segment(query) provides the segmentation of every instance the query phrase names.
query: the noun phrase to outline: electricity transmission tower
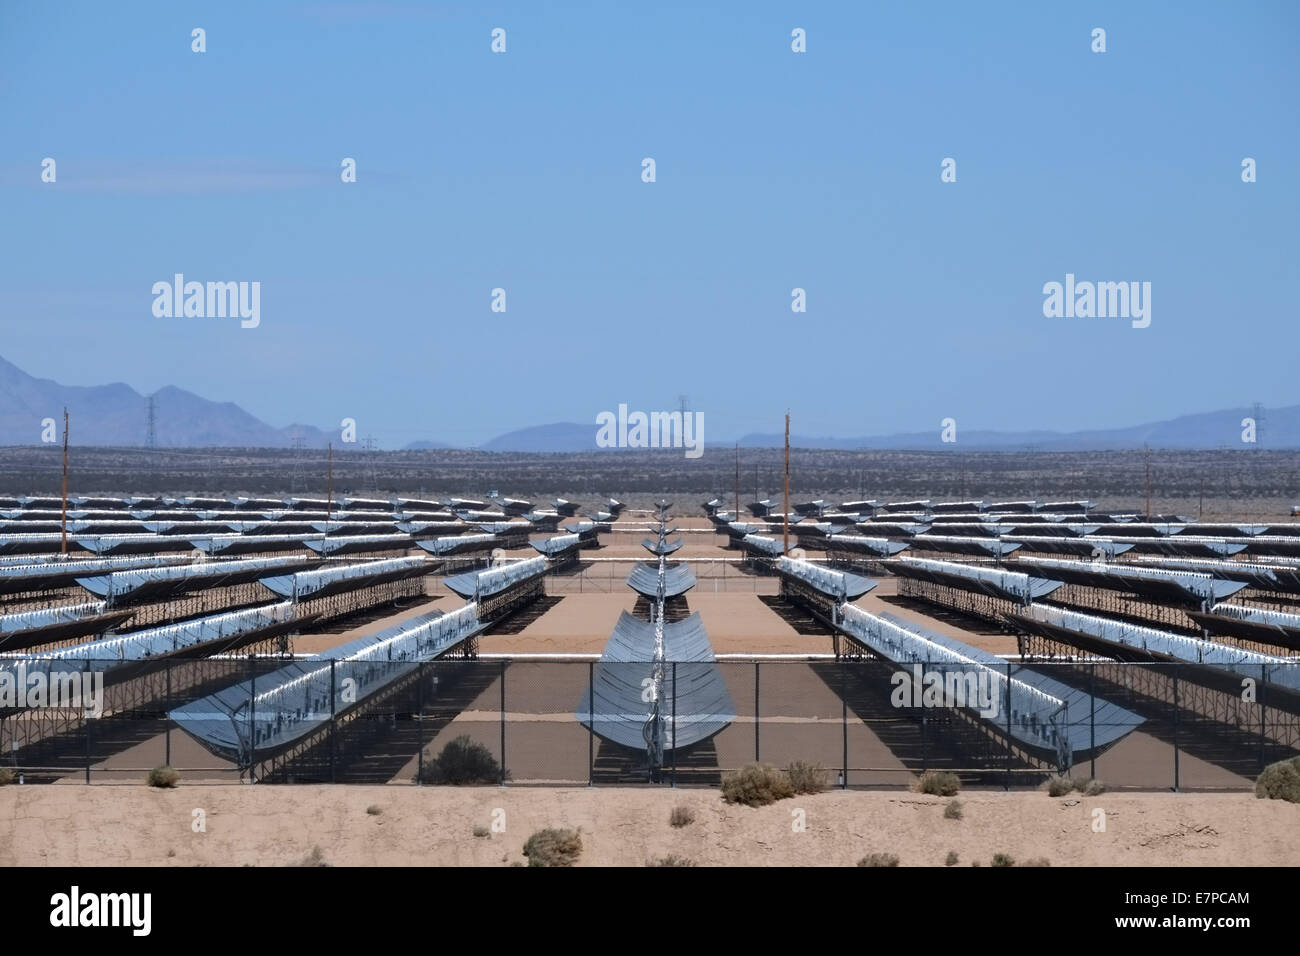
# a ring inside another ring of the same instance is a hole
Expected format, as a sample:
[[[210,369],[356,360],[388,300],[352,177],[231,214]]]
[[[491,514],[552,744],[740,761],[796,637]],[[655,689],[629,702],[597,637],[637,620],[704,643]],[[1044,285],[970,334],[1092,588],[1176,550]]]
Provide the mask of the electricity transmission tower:
[[[156,428],[157,420],[156,416],[157,406],[155,395],[149,395],[147,399],[147,423],[146,448],[151,452],[156,450],[157,446],[157,439]]]
[[[378,493],[378,484],[376,462],[376,444],[375,440],[372,436],[368,436],[364,439],[363,446],[366,452],[366,467],[369,480],[369,486],[374,492]]]

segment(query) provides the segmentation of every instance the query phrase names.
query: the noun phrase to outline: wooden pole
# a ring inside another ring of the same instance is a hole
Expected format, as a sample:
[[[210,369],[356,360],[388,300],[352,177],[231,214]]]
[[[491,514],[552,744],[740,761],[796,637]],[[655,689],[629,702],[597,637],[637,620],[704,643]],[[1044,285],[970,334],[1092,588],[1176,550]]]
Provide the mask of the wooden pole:
[[[789,470],[790,452],[789,441],[790,427],[789,429],[790,417],[787,411],[785,420],[784,469],[785,467],[784,488],[783,527],[783,554],[788,553],[789,549],[788,539],[789,535],[789,512],[790,506],[789,487],[790,468]]]
[[[69,415],[65,406],[64,415],[64,430],[62,476],[62,508],[61,527],[62,531],[61,554],[66,558],[67,552],[67,483],[68,461],[68,443]]]
[[[736,473],[734,490],[735,500],[735,516],[734,520],[738,521],[741,520],[739,505],[739,492],[740,470],[739,447],[737,442],[735,447],[736,465]]]

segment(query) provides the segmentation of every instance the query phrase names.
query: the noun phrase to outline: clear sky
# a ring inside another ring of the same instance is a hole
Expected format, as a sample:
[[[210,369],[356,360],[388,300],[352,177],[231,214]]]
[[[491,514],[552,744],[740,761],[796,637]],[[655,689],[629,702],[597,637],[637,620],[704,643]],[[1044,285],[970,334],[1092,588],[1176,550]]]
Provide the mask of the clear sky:
[[[388,448],[421,438],[473,444],[512,428],[554,421],[592,421],[602,409],[673,409],[682,393],[707,418],[707,439],[778,429],[788,408],[800,434],[847,436],[933,429],[951,415],[966,429],[1074,429],[1125,425],[1224,407],[1299,404],[1300,2],[687,3],[33,2],[4,1],[0,15],[0,354],[32,374],[76,385],[123,381],[146,393],[168,383],[242,406],[277,427],[299,420],[329,428],[347,415]],[[151,286],[179,272],[196,281],[260,281],[261,327],[243,330],[236,319],[155,318]],[[1135,330],[1126,319],[1044,318],[1042,286],[1069,273],[1082,280],[1151,282],[1151,327]],[[342,158],[357,160],[357,183],[340,182]],[[807,313],[791,313],[792,288],[806,289]],[[1256,159],[1258,182],[1241,182],[1242,158]],[[206,29],[207,53],[191,52],[192,28]],[[57,182],[40,182],[43,158],[57,160]],[[807,53],[791,52],[792,29],[806,30]],[[957,182],[939,181],[945,157],[956,159]],[[657,182],[642,183],[642,158],[655,158]],[[506,289],[507,312],[490,311],[494,287]],[[1091,52],[1093,28],[1106,29],[1106,53]],[[506,30],[506,53],[490,50],[495,27]]]

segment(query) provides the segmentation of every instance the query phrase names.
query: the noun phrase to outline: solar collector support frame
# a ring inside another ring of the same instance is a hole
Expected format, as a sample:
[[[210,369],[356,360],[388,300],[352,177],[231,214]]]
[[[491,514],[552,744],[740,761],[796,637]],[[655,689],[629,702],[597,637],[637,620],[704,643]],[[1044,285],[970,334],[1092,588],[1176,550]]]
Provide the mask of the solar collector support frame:
[[[338,721],[360,712],[375,693],[419,678],[418,663],[437,659],[483,630],[474,603],[444,614],[428,614],[344,644],[310,660],[293,663],[269,675],[243,682],[173,710],[168,716],[208,750],[246,770],[299,744],[309,744],[315,735],[333,731]],[[340,680],[353,680],[353,693],[340,694]]]
[[[81,643],[87,636],[100,635],[129,620],[134,612],[130,610],[111,610],[105,601],[92,601],[78,604],[57,606],[13,613],[0,614],[0,654],[40,647],[48,647]]]
[[[915,558],[908,556],[884,562],[886,569],[899,578],[898,592],[900,596],[918,599],[992,623],[1002,627],[1004,615],[1049,595],[1060,587],[1058,583],[1007,569]]]
[[[444,584],[455,593],[477,604],[479,620],[488,626],[500,622],[520,609],[545,595],[544,580],[549,568],[548,558],[542,556],[494,567],[478,572],[471,572],[444,579]]]
[[[779,592],[781,596],[805,608],[816,618],[833,628],[838,628],[840,608],[864,595],[876,587],[876,582],[854,574],[828,568],[803,560],[783,556],[776,561],[776,570],[780,578]]]
[[[1231,646],[1049,606],[1037,606],[1010,617],[1008,623],[1019,632],[1022,654],[1039,660],[1088,661],[1087,670],[1115,693],[1133,692],[1179,708],[1260,739],[1262,770],[1264,741],[1292,750],[1300,749],[1300,721],[1269,720],[1269,709],[1291,715],[1300,714],[1300,663]],[[1253,700],[1242,693],[1243,680],[1257,681]],[[1203,654],[1212,653],[1231,666],[1216,665],[1204,660]],[[1286,683],[1276,683],[1281,674]]]
[[[238,611],[79,645],[28,657],[0,658],[0,667],[34,669],[43,668],[46,673],[103,673],[103,720],[130,720],[142,711],[149,717],[160,700],[168,703],[178,695],[206,691],[212,683],[228,683],[214,676],[214,669],[229,673],[239,664],[215,661],[205,656],[240,649],[246,653],[282,655],[287,652],[289,633],[313,622],[294,615],[287,602],[282,605]],[[59,737],[87,732],[84,708],[40,708],[0,712],[0,745],[6,753],[21,752],[25,764],[47,765]],[[84,765],[77,752],[58,760],[70,770]]]
[[[840,631],[875,659],[903,669],[906,680],[914,682],[917,666],[922,673],[938,671],[944,675],[945,703],[989,736],[1001,740],[1030,760],[1053,765],[1060,772],[1067,772],[1077,758],[1096,756],[1143,723],[1139,716],[1103,701],[1103,733],[1099,739],[1093,726],[1085,738],[1082,727],[1070,721],[1070,707],[1090,711],[1096,706],[1090,697],[1046,675],[1006,661],[955,640],[932,633],[893,615],[878,616],[846,603],[840,614]],[[949,674],[970,685],[972,676],[982,675],[989,689],[988,700],[971,704],[968,694],[954,698]],[[982,704],[997,702],[997,713],[985,711]]]
[[[266,578],[260,582],[275,595],[290,599],[299,609],[300,614],[312,616],[323,623],[402,600],[420,598],[425,595],[425,576],[429,571],[429,565],[423,557],[410,557],[330,566],[303,573]]]

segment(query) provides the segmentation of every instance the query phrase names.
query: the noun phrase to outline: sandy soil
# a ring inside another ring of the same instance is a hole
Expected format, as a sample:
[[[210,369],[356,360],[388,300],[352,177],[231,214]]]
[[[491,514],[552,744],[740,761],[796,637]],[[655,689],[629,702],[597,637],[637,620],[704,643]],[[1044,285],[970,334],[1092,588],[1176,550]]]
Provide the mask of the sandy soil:
[[[1041,792],[962,794],[963,820],[944,819],[944,799],[917,795],[834,791],[755,809],[725,805],[716,790],[349,787],[182,786],[170,792],[134,787],[8,787],[0,790],[0,865],[292,865],[319,847],[331,865],[503,865],[522,860],[521,846],[533,831],[547,826],[580,827],[584,848],[579,865],[644,865],[648,860],[676,853],[702,865],[850,865],[873,850],[895,854],[904,866],[938,866],[954,850],[963,866],[977,860],[986,866],[999,851],[1021,861],[1044,856],[1053,865],[1225,866],[1300,865],[1300,807],[1245,795],[1110,795],[1053,799]],[[669,812],[678,804],[692,808],[696,821],[680,830],[668,825]],[[505,831],[475,838],[474,826],[492,827],[495,811],[504,811]],[[205,811],[206,833],[192,832],[195,808]],[[794,810],[805,810],[806,832],[793,832]],[[1105,811],[1105,833],[1093,832],[1096,809]]]

